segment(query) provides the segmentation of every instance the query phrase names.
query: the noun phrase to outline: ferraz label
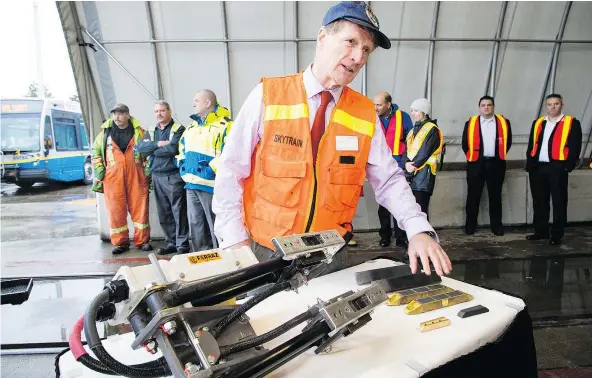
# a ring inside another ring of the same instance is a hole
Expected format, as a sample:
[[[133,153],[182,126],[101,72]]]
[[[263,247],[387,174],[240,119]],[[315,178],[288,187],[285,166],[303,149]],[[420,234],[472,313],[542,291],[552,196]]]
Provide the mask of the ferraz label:
[[[187,257],[191,265],[192,264],[198,264],[215,260],[220,260],[221,258],[220,254],[217,252],[213,252],[211,253],[207,253],[199,255],[189,256]]]

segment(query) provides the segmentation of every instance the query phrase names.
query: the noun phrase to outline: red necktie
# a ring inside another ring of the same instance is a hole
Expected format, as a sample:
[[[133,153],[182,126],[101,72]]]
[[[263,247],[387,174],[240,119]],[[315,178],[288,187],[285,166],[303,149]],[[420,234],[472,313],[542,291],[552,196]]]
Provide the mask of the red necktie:
[[[316,158],[319,144],[322,136],[325,130],[325,116],[327,107],[332,98],[332,94],[328,91],[321,91],[321,103],[316,113],[313,125],[311,131],[312,152],[313,156],[313,165],[316,161]]]

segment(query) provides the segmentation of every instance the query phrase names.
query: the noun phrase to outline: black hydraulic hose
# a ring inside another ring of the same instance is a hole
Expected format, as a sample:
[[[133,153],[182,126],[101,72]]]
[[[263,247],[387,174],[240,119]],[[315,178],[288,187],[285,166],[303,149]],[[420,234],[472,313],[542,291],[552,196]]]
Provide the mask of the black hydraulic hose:
[[[91,355],[86,354],[81,356],[80,357],[77,361],[81,363],[86,367],[96,372],[107,375],[116,375],[116,373],[112,371],[99,361],[90,356]]]
[[[169,307],[175,307],[194,300],[199,300],[201,295],[205,296],[222,291],[237,284],[256,279],[265,275],[269,275],[270,282],[274,282],[277,280],[270,273],[280,272],[289,263],[280,258],[268,260],[233,272],[228,273],[197,283],[183,286],[175,290],[165,294],[164,300]]]
[[[139,378],[144,378],[142,377],[151,378],[171,376],[171,372],[168,366],[160,366],[149,369],[139,369],[128,366],[116,360],[106,351],[102,345],[92,348],[93,353],[97,356],[98,360],[104,364],[115,373],[126,377]]]
[[[97,313],[102,304],[109,300],[109,291],[106,289],[104,289],[93,299],[86,311],[84,318],[84,322],[83,326],[86,339],[88,345],[91,349],[98,345],[102,345],[98,332],[96,324],[97,318]]]
[[[214,326],[209,332],[216,338],[222,334],[227,327],[231,325],[234,321],[253,307],[267,298],[290,287],[292,285],[288,282],[281,282],[272,286],[272,287],[265,291],[256,295],[252,298],[237,308],[231,313]]]
[[[307,311],[293,318],[285,323],[266,333],[257,337],[242,342],[220,347],[220,357],[223,357],[242,351],[261,345],[281,335],[307,320],[311,319],[314,315],[311,311]]]
[[[250,359],[231,368],[223,373],[222,377],[235,378],[259,378],[264,377],[276,369],[283,365],[312,347],[321,343],[323,339],[331,330],[324,321],[313,326],[309,329],[280,345],[263,355]]]
[[[158,377],[170,375],[170,369],[163,358],[145,364],[141,364],[140,367],[134,366],[128,366],[121,363],[108,354],[102,345],[96,325],[97,319],[97,312],[101,305],[109,300],[109,291],[104,288],[93,300],[89,306],[84,316],[84,330],[87,343],[90,348],[98,358],[98,362],[102,363],[102,368],[106,368],[120,375],[132,377]]]

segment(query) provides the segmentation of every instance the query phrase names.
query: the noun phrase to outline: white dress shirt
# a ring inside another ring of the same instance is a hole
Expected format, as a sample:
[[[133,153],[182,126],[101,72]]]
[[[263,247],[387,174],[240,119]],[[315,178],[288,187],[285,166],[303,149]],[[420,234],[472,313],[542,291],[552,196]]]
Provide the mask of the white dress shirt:
[[[483,142],[483,157],[495,157],[497,134],[497,125],[495,120],[495,116],[488,119],[480,116],[481,135]]]
[[[548,150],[549,140],[553,131],[554,131],[556,124],[560,122],[563,119],[564,115],[563,112],[557,119],[557,121],[553,122],[549,120],[547,115],[544,120],[546,123],[541,144],[541,148],[539,156],[539,162],[549,162],[549,152]]]
[[[263,113],[264,115],[263,90],[261,82],[254,89],[247,98],[234,122],[232,130],[229,134],[220,161],[216,176],[212,206],[213,211],[216,215],[214,229],[221,249],[249,239],[243,217],[243,202],[244,180],[251,175],[251,157],[264,132]],[[396,219],[400,228],[406,230],[409,240],[419,232],[434,231],[415,199],[402,171],[394,160],[383,135],[381,122],[377,116],[366,169],[368,179],[375,192],[377,202],[387,208]],[[320,92],[325,90],[314,76],[310,64],[303,74],[304,86],[306,93],[311,128],[320,103]],[[329,103],[326,113],[326,125],[343,90],[342,86],[331,90],[334,100]]]

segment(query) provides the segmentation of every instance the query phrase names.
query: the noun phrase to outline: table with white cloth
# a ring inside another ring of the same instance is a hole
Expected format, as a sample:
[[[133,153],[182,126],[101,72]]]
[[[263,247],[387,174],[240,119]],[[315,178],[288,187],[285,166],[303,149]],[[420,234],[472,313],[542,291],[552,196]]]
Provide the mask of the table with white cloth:
[[[537,377],[536,355],[532,333],[532,324],[523,300],[494,290],[490,290],[445,277],[441,284],[473,295],[472,301],[416,315],[408,315],[404,313],[405,306],[388,306],[384,302],[373,311],[371,321],[349,336],[341,339],[334,343],[329,353],[315,354],[313,347],[268,375],[272,377],[370,377],[374,378],[383,377]],[[328,300],[350,290],[358,290],[369,285],[357,285],[355,278],[355,272],[397,265],[393,260],[378,259],[314,279],[296,291],[282,292],[263,301],[247,313],[256,334],[262,334],[282,324],[317,303],[317,298]],[[142,350],[131,351],[130,345],[134,336],[130,334],[111,336],[103,341],[105,348],[122,362],[128,364],[144,362],[154,358]],[[64,376],[104,377],[74,362],[73,356],[69,353],[61,357],[61,366]],[[452,322],[450,326],[423,333],[419,331],[420,323],[444,316]],[[462,319],[457,315],[460,310],[477,305],[488,307],[489,312]],[[270,349],[299,334],[301,326],[263,345]]]

